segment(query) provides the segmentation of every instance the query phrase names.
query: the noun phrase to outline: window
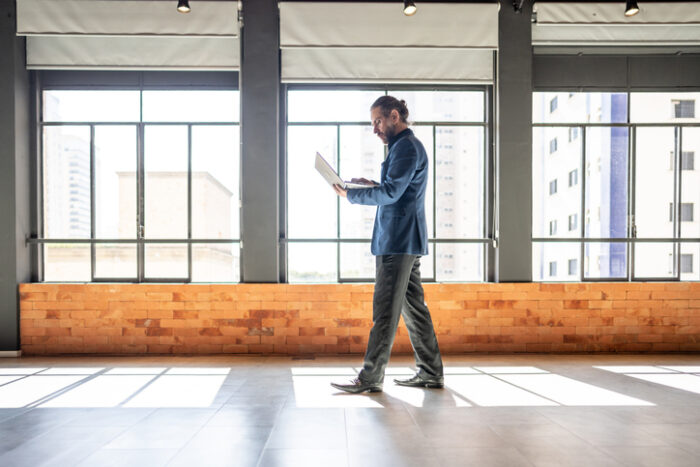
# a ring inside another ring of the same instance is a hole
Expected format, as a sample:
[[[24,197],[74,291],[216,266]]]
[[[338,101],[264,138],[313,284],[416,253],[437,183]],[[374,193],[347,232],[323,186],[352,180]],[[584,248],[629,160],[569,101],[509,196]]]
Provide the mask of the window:
[[[549,263],[549,276],[552,277],[556,276],[557,274],[557,262],[555,261],[553,261]]]
[[[578,263],[577,259],[569,259],[568,262],[568,274],[571,275],[577,275],[578,273]]]
[[[580,129],[577,127],[570,127],[568,131],[568,142],[572,142],[578,138]]]
[[[549,224],[549,235],[552,236],[556,235],[557,233],[557,222],[556,220],[552,220]]]
[[[42,138],[43,237],[53,241],[42,246],[44,281],[132,281],[235,282],[239,280],[239,154],[238,91],[231,89],[183,90],[121,89],[42,89],[43,120],[39,126]],[[76,243],[76,239],[89,242]]]
[[[673,112],[674,118],[695,118],[695,100],[673,100]]]
[[[690,254],[700,249],[700,232],[694,210],[700,199],[693,159],[700,140],[695,104],[700,96],[699,92],[576,92],[576,98],[559,100],[556,116],[548,112],[551,99],[563,93],[538,92],[533,94],[533,277],[538,280],[549,280],[546,270],[553,258],[576,258],[578,263],[577,273],[570,280],[626,279],[630,280],[663,279],[700,280],[698,267],[691,273],[681,273],[680,254]],[[549,220],[569,217],[569,231],[561,233],[554,242],[549,233]],[[550,180],[564,173],[568,174],[568,188],[554,197],[548,196]],[[550,157],[553,139],[569,138],[569,143],[558,147],[556,158]],[[672,108],[670,117],[695,120],[669,120],[669,102]],[[579,228],[577,223],[582,214],[585,223]],[[563,243],[560,237],[572,239]],[[585,167],[585,176],[578,176]]]
[[[309,176],[309,158],[318,150],[344,178],[363,177],[379,181],[381,164],[385,156],[385,147],[373,132],[369,120],[370,106],[380,95],[389,94],[406,101],[411,115],[412,129],[428,153],[430,174],[426,197],[426,216],[428,225],[430,254],[421,260],[423,279],[439,281],[485,281],[486,249],[485,231],[487,128],[484,89],[403,90],[373,87],[346,89],[320,89],[309,86],[290,86],[287,92],[287,274],[289,282],[332,282],[372,280],[375,272],[374,259],[370,252],[370,242],[376,210],[375,206],[361,206],[339,201],[321,177]]]
[[[552,195],[557,193],[557,179],[553,179],[555,180],[550,181],[549,186],[549,194]]]
[[[692,222],[694,218],[693,214],[694,210],[694,203],[681,203],[681,216],[680,218],[681,222]],[[674,203],[669,203],[669,221],[672,223],[675,217],[674,207]]]
[[[683,170],[694,170],[694,158],[695,152],[693,151],[683,151],[681,154],[682,159],[681,168]]]
[[[694,151],[683,151],[681,154],[681,170],[690,170],[690,171],[694,170]],[[670,168],[669,170],[673,171],[675,166],[675,153],[673,150],[670,154]]]
[[[681,273],[687,274],[689,273],[693,273],[693,255],[691,254],[681,254]]]
[[[555,138],[551,140],[549,146],[549,150],[550,154],[551,154],[557,151],[557,139]]]
[[[552,98],[550,102],[550,113],[554,112],[557,108],[558,104],[558,97],[556,96]]]

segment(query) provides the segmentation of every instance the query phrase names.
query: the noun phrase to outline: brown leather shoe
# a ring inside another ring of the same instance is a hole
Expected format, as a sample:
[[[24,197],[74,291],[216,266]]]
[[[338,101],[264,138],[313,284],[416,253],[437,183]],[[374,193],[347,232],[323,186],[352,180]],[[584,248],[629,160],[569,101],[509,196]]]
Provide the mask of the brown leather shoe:
[[[352,393],[375,392],[382,392],[383,388],[383,383],[367,383],[362,381],[358,378],[354,378],[356,379],[351,380],[349,384],[329,383],[335,388],[347,392]]]
[[[410,378],[401,380],[399,379],[394,379],[395,383],[402,386],[414,387],[437,388],[444,388],[444,377],[422,377],[417,374]]]

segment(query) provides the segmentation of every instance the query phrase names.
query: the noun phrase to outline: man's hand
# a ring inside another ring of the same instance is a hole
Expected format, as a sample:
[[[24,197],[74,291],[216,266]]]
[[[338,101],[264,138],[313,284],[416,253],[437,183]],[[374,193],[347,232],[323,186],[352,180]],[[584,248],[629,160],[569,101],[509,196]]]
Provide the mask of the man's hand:
[[[376,186],[380,185],[377,182],[363,178],[352,178],[350,182],[355,183],[365,184],[369,186]]]
[[[333,187],[337,195],[343,197],[343,198],[347,198],[347,191],[341,187],[342,186],[335,184],[337,185],[333,185]]]

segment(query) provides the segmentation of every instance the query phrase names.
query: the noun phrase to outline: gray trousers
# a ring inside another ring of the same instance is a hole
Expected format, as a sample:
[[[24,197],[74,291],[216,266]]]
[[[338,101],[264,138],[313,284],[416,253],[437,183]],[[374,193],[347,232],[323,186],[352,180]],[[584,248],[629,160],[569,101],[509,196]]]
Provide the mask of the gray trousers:
[[[400,317],[403,316],[404,322],[408,330],[419,375],[432,376],[443,376],[442,360],[429,311],[424,301],[424,294],[420,277],[420,256],[412,255],[383,255],[376,257],[376,275],[373,302],[373,323],[365,356],[363,367],[358,376],[361,381],[371,383],[382,382],[389,359]]]

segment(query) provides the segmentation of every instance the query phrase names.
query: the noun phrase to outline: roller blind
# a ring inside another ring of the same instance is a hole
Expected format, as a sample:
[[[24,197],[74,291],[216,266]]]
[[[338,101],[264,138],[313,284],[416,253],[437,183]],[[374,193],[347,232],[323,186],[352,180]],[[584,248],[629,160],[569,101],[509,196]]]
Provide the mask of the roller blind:
[[[609,46],[613,47],[628,46],[700,46],[700,5],[692,2],[640,2],[640,11],[637,15],[629,17],[624,16],[625,6],[623,2],[616,3],[550,2],[535,4],[536,20],[532,29],[532,38],[534,46]]]
[[[175,2],[154,1],[64,0],[17,0],[17,34],[27,36],[27,69],[150,69],[235,70],[239,68],[240,61],[237,1],[193,1],[191,13],[185,14],[177,13]]]
[[[496,3],[449,4],[445,3],[420,3],[416,15],[408,17],[402,14],[401,2],[387,3],[349,2],[280,2],[280,43],[282,51],[282,81],[287,82],[323,81],[328,82],[446,82],[483,83],[493,81],[493,57],[498,45],[498,8]]]

